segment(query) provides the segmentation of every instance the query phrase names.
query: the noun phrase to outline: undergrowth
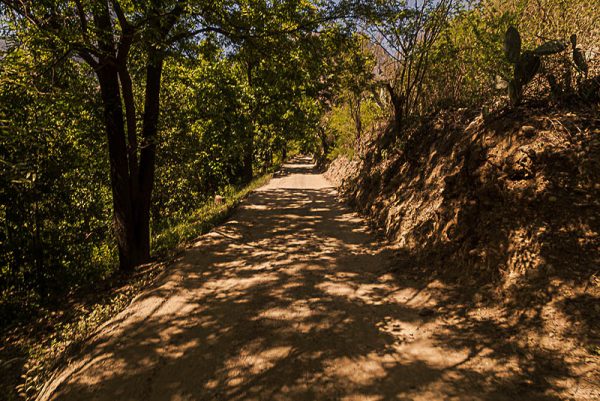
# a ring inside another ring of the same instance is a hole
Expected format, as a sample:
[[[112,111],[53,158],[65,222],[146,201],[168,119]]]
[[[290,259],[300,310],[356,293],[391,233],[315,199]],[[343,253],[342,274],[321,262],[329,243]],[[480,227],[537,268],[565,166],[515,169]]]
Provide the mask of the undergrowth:
[[[205,233],[228,218],[234,209],[249,193],[268,182],[272,175],[267,173],[241,188],[229,187],[222,193],[223,203],[207,202],[192,213],[165,226],[153,236],[152,246],[153,254],[159,256],[156,261],[141,267],[133,274],[125,276],[118,274],[109,278],[101,285],[72,294],[62,307],[54,311],[39,311],[40,318],[27,325],[17,325],[1,333],[4,344],[0,349],[0,393],[8,400],[32,400],[38,395],[45,383],[57,366],[76,353],[87,339],[103,324],[126,308],[137,295],[151,284],[166,267],[173,256],[179,252],[192,240]]]

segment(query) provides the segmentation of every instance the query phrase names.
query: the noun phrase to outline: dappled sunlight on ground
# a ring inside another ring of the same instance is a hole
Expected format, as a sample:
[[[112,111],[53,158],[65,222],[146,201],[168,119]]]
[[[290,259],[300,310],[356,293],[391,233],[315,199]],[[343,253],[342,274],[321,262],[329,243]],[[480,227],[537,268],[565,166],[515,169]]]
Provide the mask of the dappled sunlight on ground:
[[[251,195],[229,222],[200,239],[186,251],[158,283],[138,297],[128,308],[104,326],[79,355],[47,385],[41,399],[80,400],[483,400],[560,400],[552,385],[527,385],[521,357],[515,350],[502,355],[493,344],[481,341],[480,325],[490,324],[489,330],[499,329],[479,314],[478,320],[454,312],[426,314],[422,310],[435,304],[431,290],[438,284],[433,283],[425,289],[415,282],[403,282],[384,272],[390,261],[389,251],[378,242],[359,218],[337,202],[334,188],[306,162],[289,166],[268,185]],[[569,369],[555,372],[556,383],[569,383]]]

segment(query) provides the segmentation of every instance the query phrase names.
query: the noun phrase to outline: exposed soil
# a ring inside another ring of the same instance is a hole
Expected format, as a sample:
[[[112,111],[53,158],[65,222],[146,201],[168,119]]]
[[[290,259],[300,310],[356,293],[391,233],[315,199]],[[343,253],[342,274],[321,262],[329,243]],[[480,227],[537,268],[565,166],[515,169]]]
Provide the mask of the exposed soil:
[[[230,221],[199,239],[153,286],[136,298],[126,310],[105,324],[76,357],[47,383],[40,400],[429,400],[555,400],[564,399],[591,400],[600,397],[596,361],[580,360],[586,352],[571,342],[545,336],[542,347],[531,348],[528,327],[521,329],[506,319],[500,307],[461,303],[453,288],[437,280],[427,280],[409,272],[396,274],[387,273],[395,262],[394,251],[369,231],[363,220],[337,201],[335,188],[304,159],[286,166],[280,175],[248,198]]]
[[[569,364],[590,368],[589,376],[600,382],[600,140],[599,107],[576,104],[557,106],[528,104],[519,108],[503,110],[485,115],[465,109],[431,115],[404,130],[402,135],[390,141],[390,131],[381,131],[381,138],[373,138],[357,168],[349,167],[348,161],[336,161],[330,169],[345,198],[376,227],[386,233],[396,248],[392,272],[416,275],[430,282],[438,280],[446,289],[452,288],[461,301],[453,300],[453,304],[495,305],[504,318],[503,328],[526,337],[518,344],[529,350],[547,349],[565,359],[577,355]],[[548,348],[546,344],[549,337],[555,343]]]

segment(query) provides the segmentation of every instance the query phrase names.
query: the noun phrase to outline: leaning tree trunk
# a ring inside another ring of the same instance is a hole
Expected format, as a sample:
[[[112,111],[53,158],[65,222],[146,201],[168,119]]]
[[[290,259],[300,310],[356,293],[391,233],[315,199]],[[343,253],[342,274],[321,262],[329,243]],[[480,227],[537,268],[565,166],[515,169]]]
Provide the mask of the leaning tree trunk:
[[[391,102],[393,107],[394,117],[393,124],[394,122],[394,130],[396,135],[398,135],[402,128],[403,119],[405,110],[404,109],[404,97],[401,95],[396,93],[392,87],[388,85],[388,89],[390,94]]]
[[[404,96],[400,94],[397,94],[393,87],[389,83],[385,85],[388,91],[393,108],[393,120],[390,128],[386,129],[380,140],[379,150],[377,154],[378,159],[381,155],[381,150],[386,148],[392,144],[400,134],[402,129],[405,106]]]

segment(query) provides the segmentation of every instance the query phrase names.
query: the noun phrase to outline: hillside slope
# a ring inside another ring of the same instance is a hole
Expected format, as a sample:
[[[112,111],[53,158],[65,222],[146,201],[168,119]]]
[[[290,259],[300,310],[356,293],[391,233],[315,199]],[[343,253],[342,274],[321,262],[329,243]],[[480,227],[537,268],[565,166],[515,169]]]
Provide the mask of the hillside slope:
[[[397,248],[393,271],[407,276],[425,278],[426,283],[452,288],[456,295],[472,306],[502,305],[494,318],[506,318],[509,326],[526,335],[540,334],[535,346],[550,338],[560,339],[551,349],[562,354],[584,350],[580,363],[592,363],[597,375],[599,366],[600,324],[600,121],[597,109],[549,109],[545,107],[506,111],[486,118],[463,111],[443,114],[432,117],[390,148],[381,151],[373,142],[357,171],[346,167],[348,160],[335,160],[327,174],[338,183],[346,199],[389,236]]]

